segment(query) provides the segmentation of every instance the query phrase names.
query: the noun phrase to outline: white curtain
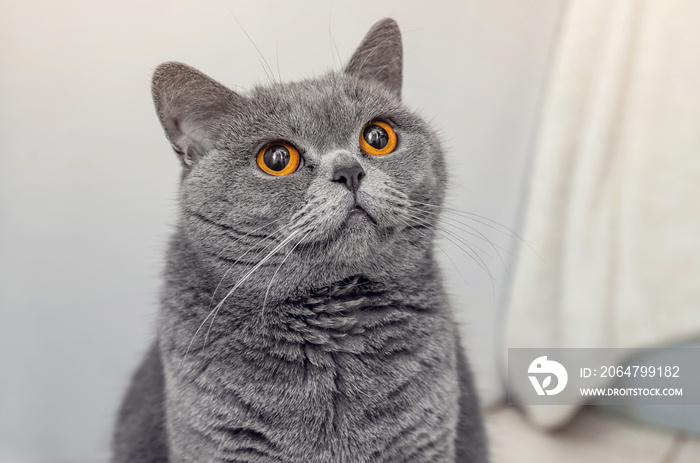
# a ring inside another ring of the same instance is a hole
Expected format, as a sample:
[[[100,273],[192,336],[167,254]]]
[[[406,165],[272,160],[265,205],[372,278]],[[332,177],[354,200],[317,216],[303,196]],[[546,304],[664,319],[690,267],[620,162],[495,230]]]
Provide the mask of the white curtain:
[[[673,345],[700,335],[700,2],[693,0],[570,0],[548,84],[548,92],[535,151],[525,212],[520,249],[507,309],[506,347],[640,347]],[[526,406],[530,420],[543,427],[560,427],[575,413],[577,406]]]

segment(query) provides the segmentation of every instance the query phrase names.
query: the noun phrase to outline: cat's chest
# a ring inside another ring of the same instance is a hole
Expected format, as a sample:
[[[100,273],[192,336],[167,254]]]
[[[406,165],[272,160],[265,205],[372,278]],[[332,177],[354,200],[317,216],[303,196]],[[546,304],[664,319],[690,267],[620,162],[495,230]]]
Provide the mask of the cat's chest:
[[[370,357],[365,355],[334,353],[323,368],[309,364],[284,370],[279,364],[262,377],[250,372],[232,378],[225,393],[220,396],[218,408],[226,411],[216,419],[216,434],[211,437],[235,456],[255,444],[268,456],[284,457],[289,461],[405,461],[394,457],[397,451],[407,451],[406,446],[434,438],[438,445],[449,447],[457,408],[456,382],[450,365],[449,352],[443,352],[440,359],[407,351],[393,355]],[[441,461],[430,458],[422,461]]]
[[[382,455],[407,449],[403,442],[420,442],[431,435],[448,447],[449,435],[456,415],[457,389],[454,367],[454,355],[449,328],[442,317],[424,314],[399,313],[389,307],[350,316],[301,318],[288,319],[284,335],[272,332],[275,342],[241,332],[226,356],[212,361],[192,385],[197,388],[197,415],[204,418],[198,429],[209,430],[208,438],[235,456],[253,446],[270,457],[276,456],[282,461],[383,461]]]
[[[434,313],[419,313],[402,307],[367,305],[353,311],[343,310],[314,313],[304,307],[303,314],[298,312],[269,324],[264,331],[242,330],[231,335],[231,339],[210,364],[205,374],[225,390],[261,404],[270,403],[284,407],[292,414],[296,408],[303,415],[311,415],[324,404],[335,407],[334,415],[343,415],[346,411],[355,414],[366,409],[370,415],[372,410],[382,404],[395,403],[400,404],[412,395],[412,389],[441,380],[442,374],[452,370],[453,352],[450,327],[446,318]]]

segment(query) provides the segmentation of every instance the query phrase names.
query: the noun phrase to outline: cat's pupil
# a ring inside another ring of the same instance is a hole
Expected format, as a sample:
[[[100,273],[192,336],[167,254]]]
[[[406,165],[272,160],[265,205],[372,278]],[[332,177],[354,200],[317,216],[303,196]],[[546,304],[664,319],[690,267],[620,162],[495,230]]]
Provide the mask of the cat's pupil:
[[[365,128],[363,135],[366,142],[371,146],[376,149],[383,149],[387,144],[389,140],[389,136],[385,129],[377,125],[372,124]]]
[[[281,171],[289,164],[290,158],[290,154],[288,149],[282,145],[273,145],[267,148],[263,156],[263,161],[267,167],[274,171]]]

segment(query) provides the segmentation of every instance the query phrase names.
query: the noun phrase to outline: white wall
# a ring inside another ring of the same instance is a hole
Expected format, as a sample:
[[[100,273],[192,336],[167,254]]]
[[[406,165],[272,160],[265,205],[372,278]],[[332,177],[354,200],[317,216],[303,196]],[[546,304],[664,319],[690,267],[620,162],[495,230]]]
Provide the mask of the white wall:
[[[266,81],[255,50],[236,22],[237,18],[272,66],[286,81],[340,66],[333,39],[344,62],[374,21],[387,15],[396,18],[404,32],[405,53],[404,100],[418,109],[440,129],[449,153],[452,177],[450,202],[455,207],[480,214],[511,228],[515,226],[521,186],[549,56],[563,0],[477,0],[426,2],[149,1],[100,2],[83,0],[65,2],[0,0],[0,462],[104,462],[114,413],[130,374],[153,331],[164,246],[173,221],[179,164],[166,142],[152,108],[149,84],[154,67],[165,60],[183,61],[235,88]],[[499,395],[493,339],[498,330],[497,302],[508,280],[491,247],[457,232],[481,247],[496,283],[463,252],[442,243],[460,273],[446,260],[449,284],[466,331],[482,394],[491,402]],[[510,237],[494,232],[487,235],[509,248]]]

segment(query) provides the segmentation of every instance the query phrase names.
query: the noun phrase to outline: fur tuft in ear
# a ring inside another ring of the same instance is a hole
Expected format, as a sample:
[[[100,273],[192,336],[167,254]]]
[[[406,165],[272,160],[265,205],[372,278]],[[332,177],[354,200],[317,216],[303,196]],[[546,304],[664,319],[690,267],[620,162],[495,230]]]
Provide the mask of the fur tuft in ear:
[[[225,115],[234,111],[243,98],[197,70],[181,63],[170,62],[159,65],[153,76],[152,91],[155,108],[166,135],[176,153],[178,154],[183,165],[189,167],[213,148],[215,139],[222,133]]]
[[[366,35],[345,68],[346,73],[365,80],[373,80],[381,83],[394,93],[400,97],[402,81],[402,46],[400,30],[394,19],[386,18],[377,22]]]

